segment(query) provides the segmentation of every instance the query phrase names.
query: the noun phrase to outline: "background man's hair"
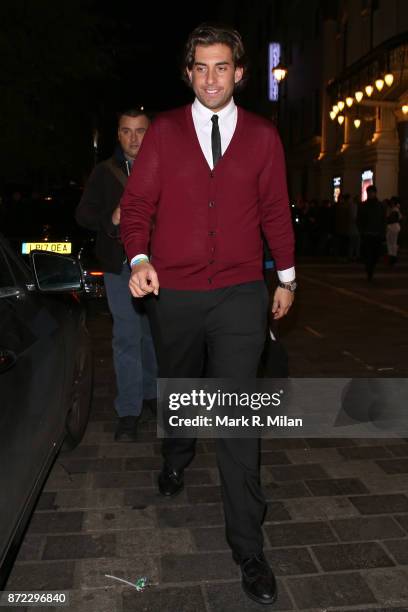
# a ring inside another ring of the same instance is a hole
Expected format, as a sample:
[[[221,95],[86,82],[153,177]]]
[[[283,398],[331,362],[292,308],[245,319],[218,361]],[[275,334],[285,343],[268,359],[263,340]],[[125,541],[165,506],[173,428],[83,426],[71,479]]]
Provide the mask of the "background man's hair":
[[[135,107],[131,107],[122,110],[117,113],[117,121],[119,125],[120,120],[123,116],[127,116],[135,118],[140,116],[144,116],[148,118],[150,122],[153,118],[152,113],[148,112],[150,111],[141,110],[140,108]]]
[[[208,46],[216,44],[223,44],[228,46],[231,50],[235,67],[243,67],[243,78],[236,84],[235,89],[238,90],[242,88],[247,80],[248,76],[248,62],[241,36],[238,31],[228,26],[217,24],[203,23],[194,29],[189,36],[185,47],[182,66],[182,77],[185,83],[192,86],[188,77],[187,70],[192,70],[194,63],[196,46]]]

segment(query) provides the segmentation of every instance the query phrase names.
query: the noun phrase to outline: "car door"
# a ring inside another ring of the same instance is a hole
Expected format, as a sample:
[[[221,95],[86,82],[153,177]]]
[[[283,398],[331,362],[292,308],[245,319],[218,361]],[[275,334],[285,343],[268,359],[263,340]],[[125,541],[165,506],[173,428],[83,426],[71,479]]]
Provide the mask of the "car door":
[[[5,247],[0,238],[0,491],[0,560],[19,527],[20,520],[29,512],[38,492],[41,479],[60,440],[65,419],[62,395],[64,376],[64,341],[61,320],[61,306],[55,298],[49,298],[27,288],[30,281],[30,275]]]

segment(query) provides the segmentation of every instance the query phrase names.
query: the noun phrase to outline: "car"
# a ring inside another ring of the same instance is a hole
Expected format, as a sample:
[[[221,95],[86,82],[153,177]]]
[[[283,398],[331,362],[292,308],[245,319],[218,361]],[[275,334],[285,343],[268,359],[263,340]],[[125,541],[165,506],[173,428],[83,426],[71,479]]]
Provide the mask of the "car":
[[[95,256],[95,237],[94,233],[78,226],[75,220],[75,209],[81,197],[82,192],[80,188],[71,185],[63,188],[54,188],[42,194],[25,188],[11,190],[5,198],[3,206],[4,211],[1,230],[8,238],[15,251],[27,257],[31,250],[44,250],[57,253],[74,256],[79,260],[82,270],[85,295],[90,298],[100,298],[105,296],[103,273]]]
[[[87,426],[91,404],[93,375],[93,362],[90,338],[86,323],[86,311],[81,296],[84,292],[81,266],[76,258],[50,252],[34,250],[29,255],[30,267],[21,256],[17,256],[7,240],[0,233],[0,488],[1,492],[0,511],[0,588],[4,585],[17,552],[24,531],[51,466],[61,447],[73,448],[80,442]]]

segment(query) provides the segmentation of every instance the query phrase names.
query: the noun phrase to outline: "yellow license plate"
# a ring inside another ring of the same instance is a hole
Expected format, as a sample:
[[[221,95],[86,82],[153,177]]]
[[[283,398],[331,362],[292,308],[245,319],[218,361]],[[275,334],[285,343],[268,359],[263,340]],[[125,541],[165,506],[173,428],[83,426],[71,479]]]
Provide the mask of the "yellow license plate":
[[[27,254],[34,250],[42,250],[62,254],[71,254],[72,246],[72,242],[47,242],[26,242],[22,243],[22,254]]]

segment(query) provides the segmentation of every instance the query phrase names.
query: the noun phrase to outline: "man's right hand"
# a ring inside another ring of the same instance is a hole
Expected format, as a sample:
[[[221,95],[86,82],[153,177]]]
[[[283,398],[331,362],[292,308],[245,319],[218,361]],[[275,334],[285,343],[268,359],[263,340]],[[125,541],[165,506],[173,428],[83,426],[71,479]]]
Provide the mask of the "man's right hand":
[[[117,206],[114,210],[112,214],[112,224],[116,226],[120,224],[120,215],[121,211],[120,210],[120,206]]]
[[[140,298],[152,293],[157,296],[159,292],[159,282],[157,274],[154,268],[150,263],[146,261],[132,266],[131,275],[129,282],[129,286],[132,296],[136,298]]]

